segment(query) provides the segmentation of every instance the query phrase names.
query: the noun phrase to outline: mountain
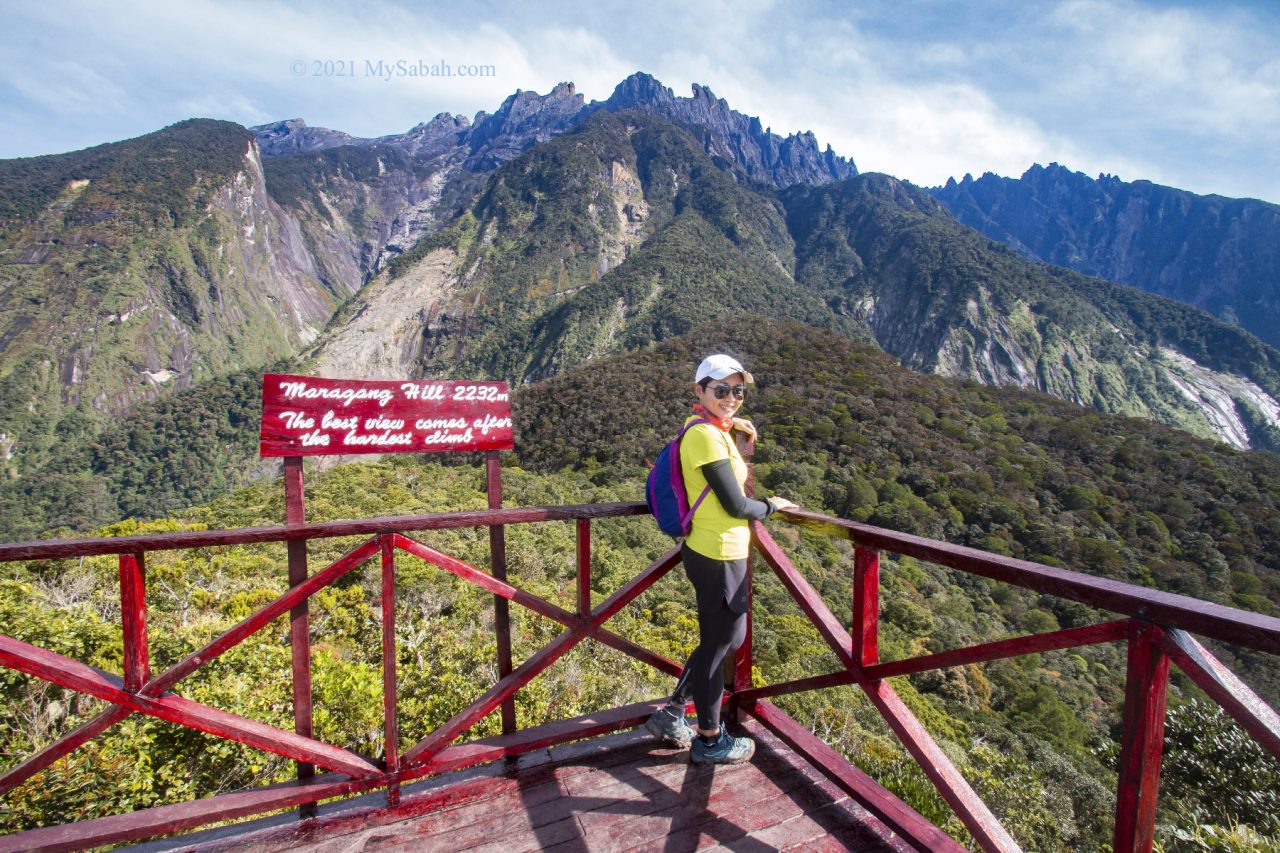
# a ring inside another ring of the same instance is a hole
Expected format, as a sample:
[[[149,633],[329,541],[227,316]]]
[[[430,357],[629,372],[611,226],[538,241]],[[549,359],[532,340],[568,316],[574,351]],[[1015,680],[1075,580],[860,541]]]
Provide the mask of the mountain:
[[[349,304],[312,352],[316,371],[335,374],[352,370],[373,376],[477,374],[528,383],[601,355],[641,347],[685,331],[712,317],[752,312],[830,328],[877,343],[912,368],[994,384],[1018,384],[1106,411],[1149,417],[1243,447],[1280,447],[1280,355],[1248,334],[1179,303],[1028,260],[955,221],[929,193],[884,175],[866,174],[820,185],[795,184],[778,192],[707,154],[701,140],[686,129],[649,113],[598,111],[576,128],[526,152],[495,171],[484,193],[454,221],[396,259]]]
[[[213,376],[295,355],[333,318],[334,309],[397,257],[474,203],[496,167],[604,111],[603,104],[588,105],[568,82],[544,95],[517,91],[494,112],[470,119],[442,114],[399,135],[367,141],[293,120],[247,130],[226,122],[192,120],[134,139],[68,154],[0,161],[0,399],[9,404],[0,416],[0,448],[12,476],[39,466],[60,435],[94,430],[143,401]],[[818,152],[811,136],[777,138],[698,87],[695,99],[677,98],[644,74],[620,85],[613,108],[623,100],[714,122],[702,144],[741,161],[756,174],[772,163],[780,182],[823,177],[825,169],[852,170],[852,164]]]
[[[745,186],[707,156],[698,140],[672,123],[644,113],[598,111],[577,128],[534,148],[497,171],[482,196],[459,219],[397,259],[344,310],[351,316],[316,345],[317,368],[323,372],[358,364],[373,375],[468,372],[530,382],[606,352],[632,348],[678,333],[728,310],[746,310],[822,323],[833,322],[830,310],[791,278],[794,251],[779,202],[766,190]]]
[[[796,281],[822,294],[829,304],[866,322],[876,342],[911,368],[993,384],[1012,384],[1043,391],[1099,410],[1149,418],[1239,446],[1280,447],[1280,353],[1245,332],[1177,302],[1023,258],[955,221],[927,192],[884,175],[867,175],[819,187],[794,187],[784,193],[789,229],[797,244]]]
[[[1017,180],[988,173],[976,180],[969,176],[931,191],[960,221],[1011,246],[1023,254],[1186,302],[1247,330],[1273,346],[1280,346],[1280,206],[1256,200],[1205,196],[1144,181],[1125,182],[1106,174],[1094,179],[1056,164],[1033,166]]]
[[[1280,612],[1280,456],[1237,449],[1280,446],[1280,353],[1244,330],[1179,302],[1028,258],[962,224],[930,193],[885,175],[861,174],[802,135],[781,141],[700,88],[687,100],[636,74],[606,104],[588,105],[566,85],[545,96],[522,92],[474,122],[444,114],[397,137],[367,141],[289,121],[253,132],[225,122],[190,121],[141,138],[66,155],[0,162],[0,447],[0,539],[19,539],[181,510],[264,474],[255,446],[263,370],[374,377],[471,376],[513,380],[518,463],[505,474],[510,501],[522,505],[639,497],[644,467],[688,408],[691,367],[708,351],[734,352],[758,375],[745,411],[763,431],[755,471],[762,488],[847,517],[1269,613]],[[930,724],[1029,849],[1096,849],[1107,843],[1115,771],[1105,765],[1123,689],[1123,648],[1107,644],[918,676],[901,688]],[[908,558],[887,563],[882,648],[891,658],[1096,622],[1090,608],[957,578]],[[86,773],[137,771],[127,790],[191,797],[258,774],[193,743],[152,756],[125,732],[100,759],[54,766],[5,815],[34,825],[78,804]],[[457,469],[403,457],[308,478],[308,513],[333,519],[484,502]],[[118,635],[101,626],[112,604],[88,599],[94,561],[48,575],[19,564],[0,583],[0,615],[10,636],[92,640],[90,659],[118,659]],[[262,589],[261,553],[164,563],[155,612],[180,644],[229,626]],[[425,725],[452,715],[475,680],[482,594],[459,600],[445,577],[412,618],[436,660],[462,660],[465,672],[426,673],[405,695],[431,699],[405,716]],[[371,728],[337,699],[369,683],[367,595],[358,585],[315,605],[331,615],[317,687],[358,749]],[[839,745],[936,819],[925,778],[836,689],[803,710],[846,738]],[[770,682],[806,676],[826,652],[765,572],[758,589],[755,651]],[[1275,825],[1274,773],[1238,772],[1246,810],[1182,788],[1198,759],[1171,747],[1163,771],[1171,817]],[[283,512],[278,484],[243,491],[151,527],[121,521],[100,533],[268,523]],[[620,582],[668,543],[641,520],[600,531],[598,583]],[[847,553],[828,542],[781,534],[799,567],[831,601],[848,601]],[[657,587],[625,626],[674,651],[687,639],[688,609]],[[542,532],[512,535],[523,583],[548,596],[564,588]],[[66,708],[30,731],[9,726],[5,750],[23,755],[83,721]],[[1214,650],[1272,702],[1280,691],[1274,665],[1224,646]],[[576,687],[527,696],[535,713],[557,718],[583,695]],[[591,694],[615,703],[618,690],[655,689],[628,682],[593,682]],[[273,720],[289,701],[267,697],[250,710]],[[39,703],[15,682],[7,704]],[[1193,722],[1180,735],[1216,749]],[[191,787],[171,786],[176,755]],[[270,662],[270,637],[246,659]],[[1177,707],[1170,715],[1171,744],[1180,736]]]
[[[1238,329],[1168,300],[1021,258],[958,223],[928,193],[883,175],[858,175],[852,163],[818,151],[805,134],[781,139],[697,86],[693,98],[677,98],[646,74],[624,80],[609,101],[586,104],[568,83],[545,95],[520,91],[475,121],[443,114],[400,135],[366,141],[292,121],[248,131],[230,123],[195,120],[137,139],[69,154],[0,162],[0,422],[0,448],[8,477],[116,469],[115,462],[55,452],[54,446],[92,439],[143,403],[285,360],[296,369],[351,376],[478,375],[530,383],[611,353],[646,347],[714,320],[748,312],[801,322],[878,344],[915,370],[1038,389],[1106,411],[1149,417],[1242,447],[1276,448],[1280,411],[1275,351]],[[226,443],[182,452],[225,466],[190,497],[201,500],[243,471]],[[130,472],[129,495],[115,499],[122,513],[147,504],[143,483],[169,467]],[[101,445],[116,453],[140,440],[126,431]],[[154,414],[181,425],[182,414]]]
[[[570,84],[561,84],[545,96],[523,91],[509,97],[493,115],[477,114],[475,122],[443,113],[405,133],[373,139],[357,139],[340,132],[308,127],[300,119],[252,128],[266,156],[265,168],[272,197],[296,216],[327,279],[344,282],[352,291],[362,286],[390,260],[448,221],[477,195],[494,169],[527,149],[568,129],[583,111],[583,99]]]
[[[791,134],[784,138],[761,126],[760,119],[733,111],[723,99],[717,99],[709,88],[694,83],[692,98],[680,98],[650,75],[637,72],[619,84],[609,99],[597,107],[611,111],[640,110],[664,117],[691,130],[701,141],[707,153],[739,167],[750,178],[783,188],[797,184],[819,184],[847,178],[858,173],[853,161],[836,155],[829,145],[821,152],[812,132]]]
[[[351,288],[322,279],[297,223],[267,194],[264,172],[252,134],[229,122],[190,120],[146,136],[68,154],[0,161],[0,400],[0,425],[10,469],[21,471],[38,462],[59,436],[89,429],[170,388],[188,387],[208,376],[289,356],[314,339]]]

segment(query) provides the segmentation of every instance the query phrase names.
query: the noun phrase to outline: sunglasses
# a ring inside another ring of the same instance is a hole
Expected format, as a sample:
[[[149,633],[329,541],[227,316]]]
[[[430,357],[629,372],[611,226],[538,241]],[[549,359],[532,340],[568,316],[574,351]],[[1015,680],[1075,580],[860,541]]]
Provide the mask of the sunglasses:
[[[742,384],[731,386],[727,384],[720,384],[712,387],[716,400],[721,400],[727,398],[731,394],[736,399],[741,400],[745,398],[746,386]]]

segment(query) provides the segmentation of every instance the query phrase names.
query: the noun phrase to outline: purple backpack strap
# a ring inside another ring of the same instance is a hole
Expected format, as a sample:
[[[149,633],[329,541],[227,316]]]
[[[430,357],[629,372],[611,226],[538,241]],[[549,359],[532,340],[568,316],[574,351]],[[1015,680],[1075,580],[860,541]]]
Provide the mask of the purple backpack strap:
[[[683,527],[687,529],[691,527],[692,518],[699,506],[711,491],[711,486],[708,484],[691,507],[688,512],[681,520]]]

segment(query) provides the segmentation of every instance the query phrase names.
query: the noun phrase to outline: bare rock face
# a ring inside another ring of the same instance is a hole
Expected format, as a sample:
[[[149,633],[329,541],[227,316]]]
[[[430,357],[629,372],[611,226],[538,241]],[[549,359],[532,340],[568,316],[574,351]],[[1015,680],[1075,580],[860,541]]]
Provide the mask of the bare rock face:
[[[645,198],[641,180],[631,165],[618,161],[612,161],[604,178],[613,202],[614,222],[604,222],[592,211],[595,220],[603,235],[598,266],[598,275],[603,275],[624,261],[646,237],[646,227],[650,214],[649,205]]]
[[[479,171],[488,171],[513,158],[538,142],[544,141],[574,126],[582,115],[584,102],[583,95],[577,94],[573,83],[559,83],[544,97],[535,92],[519,91],[506,99],[493,115],[477,119],[467,141],[470,151],[467,167]]]
[[[336,378],[396,379],[418,376],[424,336],[458,289],[459,276],[455,268],[458,258],[452,250],[442,248],[432,252],[403,275],[393,279],[384,275],[369,284],[352,307],[352,315],[334,334],[328,337],[309,356],[317,375]]]
[[[1241,449],[1249,449],[1253,443],[1253,433],[1260,424],[1280,428],[1280,402],[1255,383],[1243,377],[1207,368],[1175,350],[1167,347],[1160,349],[1159,363],[1169,381],[1184,395],[1192,406],[1203,413],[1217,439]]]
[[[331,314],[337,298],[345,298],[351,291],[332,293],[320,285],[318,273],[298,223],[267,195],[262,165],[256,144],[251,143],[245,157],[245,168],[226,186],[216,194],[209,206],[225,214],[242,238],[222,245],[222,257],[231,261],[228,278],[233,278],[242,269],[251,290],[256,312],[271,313],[284,330],[289,342],[296,347],[313,341]],[[221,299],[231,282],[213,282]],[[220,312],[211,309],[210,314],[216,317]],[[238,321],[248,320],[248,311]]]

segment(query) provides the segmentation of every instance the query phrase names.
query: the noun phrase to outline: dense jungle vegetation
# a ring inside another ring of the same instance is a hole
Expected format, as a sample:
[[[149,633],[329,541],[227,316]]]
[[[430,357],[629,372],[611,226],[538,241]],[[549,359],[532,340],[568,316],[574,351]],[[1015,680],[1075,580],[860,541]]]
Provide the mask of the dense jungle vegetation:
[[[246,483],[279,463],[263,463],[257,459],[257,439],[260,422],[262,373],[281,370],[281,364],[215,378],[137,406],[128,418],[103,426],[86,405],[74,411],[53,430],[52,446],[43,450],[47,460],[22,476],[8,476],[0,481],[0,541],[23,541],[56,531],[84,531],[121,518],[162,516],[167,512],[205,502],[225,493],[229,487]],[[13,382],[0,379],[0,407],[6,402],[5,391]]]
[[[211,193],[241,167],[244,155],[254,135],[236,123],[206,119],[189,119],[143,136],[63,154],[0,160],[0,233],[38,215],[67,189],[68,175],[87,181],[88,190],[75,196],[65,215],[69,223],[98,222],[119,218],[144,227],[184,224],[201,213]]]
[[[639,499],[644,469],[686,410],[691,366],[705,353],[724,349],[741,357],[758,376],[745,408],[762,432],[755,472],[763,490],[790,496],[809,508],[1272,614],[1280,613],[1280,457],[1243,453],[1144,421],[1103,415],[1041,395],[939,379],[904,370],[883,353],[830,332],[756,317],[740,317],[522,389],[516,396],[517,447],[504,474],[508,506]],[[895,679],[895,686],[1026,850],[1103,850],[1110,840],[1125,652],[1111,643]],[[136,715],[10,794],[0,807],[4,830],[78,819],[289,778],[290,762]],[[1185,679],[1174,675],[1159,834],[1165,849],[1262,849],[1280,842],[1280,768]],[[490,597],[410,557],[399,557],[398,640],[403,746],[409,746],[484,691],[495,679]],[[1104,619],[1090,609],[903,558],[884,561],[881,648],[885,659]],[[148,559],[153,669],[172,664],[282,592],[285,581],[282,545],[155,553]],[[380,637],[377,566],[371,562],[312,599],[317,734],[363,754],[380,754]],[[112,671],[121,672],[115,560],[92,559],[4,565],[0,588],[0,632]],[[308,517],[320,520],[483,507],[481,471],[466,459],[399,457],[308,474]],[[786,709],[962,841],[965,832],[871,708],[851,687],[791,697]],[[517,711],[524,726],[665,693],[670,680],[599,646],[586,643],[521,692]],[[180,694],[286,728],[290,725],[287,632],[282,619],[180,685]],[[762,684],[832,670],[837,662],[778,583],[765,572],[757,574],[755,661]],[[99,704],[4,670],[0,745],[10,765],[92,716]],[[573,599],[573,525],[555,523],[508,527],[508,552],[515,583],[568,607]],[[678,570],[614,619],[614,630],[678,661],[691,650],[696,632],[691,596]],[[124,521],[99,530],[102,535],[282,522],[281,485],[264,481],[155,521]],[[670,544],[648,517],[593,524],[596,600],[617,588]],[[848,614],[852,562],[848,547],[774,521],[769,528],[837,614]],[[247,413],[222,423],[215,405],[189,416],[197,434],[211,417],[225,432],[205,450],[194,444],[185,473],[196,483],[228,465],[232,447],[252,447],[257,421]],[[103,441],[102,481],[168,453],[182,431]],[[1213,649],[1273,704],[1280,694],[1274,663],[1218,643]],[[421,536],[425,542],[482,567],[488,565],[485,531],[441,531]],[[557,627],[514,607],[517,661],[554,637]],[[310,547],[313,572],[355,545],[355,541],[320,541]],[[491,718],[475,734],[496,731]]]

